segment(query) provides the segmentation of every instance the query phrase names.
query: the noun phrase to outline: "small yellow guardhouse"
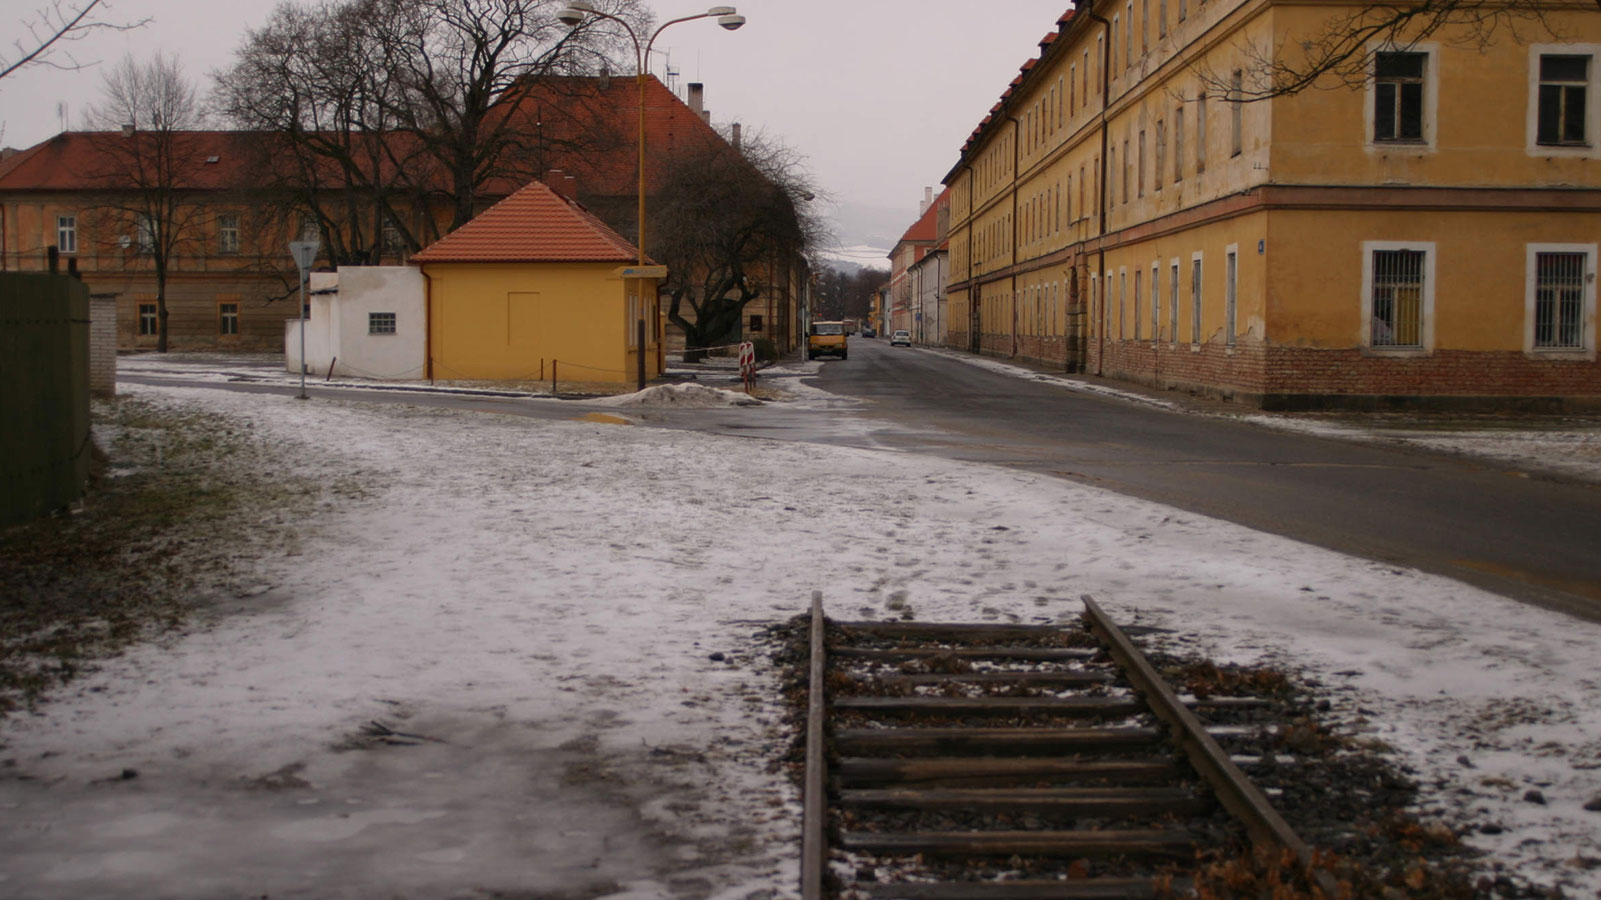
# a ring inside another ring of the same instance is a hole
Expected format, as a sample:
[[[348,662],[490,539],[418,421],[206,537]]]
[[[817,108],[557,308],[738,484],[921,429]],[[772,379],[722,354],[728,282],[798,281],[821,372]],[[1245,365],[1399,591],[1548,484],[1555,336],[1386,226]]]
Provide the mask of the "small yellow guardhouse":
[[[411,258],[425,274],[428,329],[426,357],[428,378],[518,381],[634,382],[643,363],[646,379],[660,375],[658,284],[665,270],[653,265],[640,266],[637,249],[578,203],[535,180]],[[640,322],[644,322],[644,353],[639,346]]]

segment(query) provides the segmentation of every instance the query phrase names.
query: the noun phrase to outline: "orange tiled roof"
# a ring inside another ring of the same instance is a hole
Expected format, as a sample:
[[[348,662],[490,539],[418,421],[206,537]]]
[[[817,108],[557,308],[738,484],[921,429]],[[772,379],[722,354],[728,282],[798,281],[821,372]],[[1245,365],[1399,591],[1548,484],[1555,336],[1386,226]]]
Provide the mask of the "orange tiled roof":
[[[462,262],[635,262],[639,256],[634,246],[577,203],[569,201],[542,183],[534,180],[459,228],[411,257],[411,261],[423,263]]]
[[[639,96],[636,78],[631,76],[591,77],[546,77],[510,93],[499,109],[510,118],[525,142],[545,147],[546,170],[556,168],[576,177],[583,195],[632,196],[637,194],[638,160],[637,139]],[[646,193],[654,192],[679,151],[698,151],[725,144],[720,134],[652,74],[645,79]]]
[[[112,182],[125,185],[128,179],[112,152],[118,142],[136,140],[139,136],[125,137],[117,132],[78,132],[64,132],[19,152],[0,165],[0,190],[103,190]],[[183,179],[183,187],[204,190],[237,188],[255,181],[264,135],[252,132],[196,131],[179,133],[177,145],[192,162]]]
[[[920,217],[905,233],[900,239],[900,243],[933,242],[937,236],[937,214],[943,203],[947,200],[949,193],[949,187],[941,192]]]

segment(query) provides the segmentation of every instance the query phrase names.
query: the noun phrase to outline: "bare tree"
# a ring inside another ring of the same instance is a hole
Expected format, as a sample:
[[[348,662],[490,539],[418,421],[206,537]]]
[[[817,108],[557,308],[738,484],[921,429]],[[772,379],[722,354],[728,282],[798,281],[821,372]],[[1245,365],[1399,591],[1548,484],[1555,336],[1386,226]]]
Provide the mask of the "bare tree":
[[[777,287],[780,273],[812,250],[824,231],[821,223],[808,209],[816,194],[794,150],[759,136],[745,139],[740,150],[719,142],[672,158],[651,202],[649,256],[670,270],[662,289],[669,296],[668,319],[685,333],[685,360],[694,361],[738,330],[745,306]]]
[[[327,259],[334,264],[376,264],[390,247],[390,237],[412,251],[436,236],[423,196],[436,168],[419,141],[401,129],[392,110],[399,104],[398,88],[383,67],[385,55],[371,38],[370,16],[377,11],[374,4],[334,0],[310,6],[280,5],[264,27],[250,31],[233,67],[217,76],[212,101],[218,113],[242,128],[262,133],[256,164],[272,187],[280,219],[288,221],[303,215],[320,235]]]
[[[282,161],[304,207],[318,220],[336,261],[371,261],[385,225],[412,251],[438,235],[437,208],[454,230],[479,212],[484,201],[543,173],[534,131],[517,112],[517,99],[544,82],[596,70],[618,47],[615,35],[589,25],[570,30],[554,17],[563,0],[326,0],[313,6],[281,5],[266,27],[250,32],[232,68],[218,77],[219,110],[238,126],[282,135],[288,146]],[[606,10],[645,26],[649,15],[640,0],[604,0]]]
[[[204,164],[202,137],[193,130],[202,122],[194,86],[184,76],[179,61],[160,54],[142,64],[127,56],[104,75],[102,98],[87,114],[91,126],[103,129],[93,137],[99,170],[87,174],[102,187],[101,198],[92,213],[102,224],[95,230],[102,235],[122,234],[128,247],[149,260],[156,282],[159,352],[168,350],[167,285],[173,259],[187,245],[200,239],[207,222],[206,205],[188,199]]]
[[[885,270],[865,267],[849,272],[833,267],[825,267],[819,274],[815,295],[815,306],[814,317],[820,320],[839,320],[847,318],[858,318],[865,319],[869,312],[874,291],[890,279],[890,273]]]
[[[98,15],[110,6],[102,0],[70,3],[63,0],[53,0],[46,5],[36,8],[31,17],[21,20],[20,31],[27,33],[12,41],[10,49],[0,54],[0,80],[28,66],[40,65],[69,70],[81,69],[87,64],[78,61],[64,46],[98,30],[127,30],[143,26],[149,22],[148,18],[131,23],[118,24],[104,21]]]
[[[1252,102],[1296,94],[1308,89],[1361,87],[1372,80],[1376,53],[1392,50],[1406,50],[1431,38],[1480,51],[1499,39],[1526,41],[1531,33],[1549,38],[1556,34],[1547,16],[1561,9],[1601,8],[1601,0],[1575,0],[1565,3],[1548,0],[1411,0],[1398,3],[1376,2],[1336,8],[1321,25],[1305,34],[1273,44],[1242,39],[1234,45],[1242,60],[1238,76],[1199,63],[1192,67],[1206,93],[1240,102]]]

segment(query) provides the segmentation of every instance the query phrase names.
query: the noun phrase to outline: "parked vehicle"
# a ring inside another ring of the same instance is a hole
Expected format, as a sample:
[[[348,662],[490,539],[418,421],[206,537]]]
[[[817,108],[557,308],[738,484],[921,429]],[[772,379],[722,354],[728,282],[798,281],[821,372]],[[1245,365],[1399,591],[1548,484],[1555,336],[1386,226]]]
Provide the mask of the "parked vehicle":
[[[847,359],[847,339],[845,323],[840,321],[813,322],[808,339],[808,359],[815,359],[822,354],[837,354],[841,360]]]
[[[876,338],[876,329],[869,327],[864,327],[862,330],[862,335],[867,338]]]
[[[905,330],[896,330],[893,334],[890,342],[891,346],[900,345],[909,347],[911,344],[909,331]]]

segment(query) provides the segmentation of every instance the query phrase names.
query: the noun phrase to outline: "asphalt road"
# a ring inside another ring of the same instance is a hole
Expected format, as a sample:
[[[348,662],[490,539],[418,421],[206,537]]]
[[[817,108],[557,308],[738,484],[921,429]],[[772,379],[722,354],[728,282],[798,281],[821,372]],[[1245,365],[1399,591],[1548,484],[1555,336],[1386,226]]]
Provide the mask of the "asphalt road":
[[[1601,621],[1601,486],[1536,477],[1462,457],[1289,433],[1224,417],[1178,413],[989,371],[943,355],[856,338],[849,359],[824,361],[815,383],[832,393],[858,399],[800,409],[784,404],[725,410],[628,409],[625,414],[650,425],[750,437],[889,448],[1045,473],[1143,498],[1363,557],[1429,571],[1592,621]],[[323,389],[311,384],[311,397],[446,407],[548,419],[573,419],[601,409],[576,402],[378,390]],[[296,388],[247,382],[198,381],[177,372],[121,375],[119,380],[290,395]]]
[[[855,340],[849,360],[825,363],[817,383],[829,391],[870,401],[869,414],[900,426],[874,433],[876,441],[901,449],[1043,472],[1155,501],[1351,554],[1434,572],[1593,621],[1601,621],[1601,488],[1510,471],[1503,465],[1418,450],[1398,449],[1290,433],[1223,417],[1182,414],[987,371],[940,354],[890,347],[882,341]]]

